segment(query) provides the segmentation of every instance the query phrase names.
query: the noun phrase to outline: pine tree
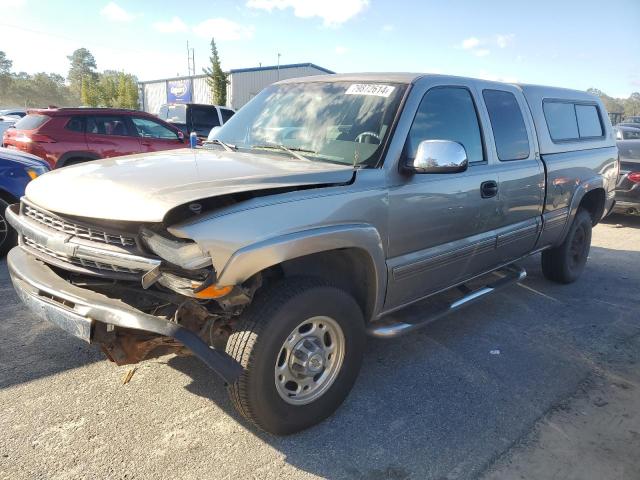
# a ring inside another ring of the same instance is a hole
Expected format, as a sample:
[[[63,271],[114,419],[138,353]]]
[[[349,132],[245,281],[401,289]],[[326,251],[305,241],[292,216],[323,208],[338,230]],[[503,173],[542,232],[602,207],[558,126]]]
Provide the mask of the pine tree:
[[[207,76],[207,83],[211,89],[213,104],[226,106],[227,100],[227,86],[228,82],[227,75],[222,69],[218,52],[214,39],[212,37],[211,42],[211,53],[210,60],[211,66],[202,70]]]

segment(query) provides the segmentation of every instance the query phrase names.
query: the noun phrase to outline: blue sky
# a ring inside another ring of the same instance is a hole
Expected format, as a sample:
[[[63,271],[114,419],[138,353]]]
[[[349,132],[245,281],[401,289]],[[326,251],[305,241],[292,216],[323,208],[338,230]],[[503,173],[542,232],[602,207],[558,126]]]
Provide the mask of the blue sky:
[[[0,46],[14,62],[14,69],[30,72],[45,71],[66,74],[68,67],[66,56],[81,45],[92,51],[100,69],[118,69],[133,73],[143,80],[187,74],[186,41],[195,48],[198,74],[207,61],[210,36],[216,37],[224,69],[275,64],[279,52],[283,63],[312,62],[338,72],[359,71],[416,71],[454,74],[500,80],[544,84],[583,89],[594,86],[613,96],[626,97],[633,91],[640,91],[640,0],[617,0],[608,4],[602,1],[578,0],[477,1],[473,0],[426,1],[358,0],[194,0],[179,2],[144,0],[90,1],[0,0]]]

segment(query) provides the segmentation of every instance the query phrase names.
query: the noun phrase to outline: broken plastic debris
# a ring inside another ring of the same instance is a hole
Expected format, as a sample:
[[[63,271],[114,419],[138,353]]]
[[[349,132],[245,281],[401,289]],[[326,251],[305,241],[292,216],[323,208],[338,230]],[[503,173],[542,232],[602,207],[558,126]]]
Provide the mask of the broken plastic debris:
[[[500,353],[501,353],[499,349],[493,349],[495,350],[490,350],[489,354],[490,353],[492,355],[500,355]]]

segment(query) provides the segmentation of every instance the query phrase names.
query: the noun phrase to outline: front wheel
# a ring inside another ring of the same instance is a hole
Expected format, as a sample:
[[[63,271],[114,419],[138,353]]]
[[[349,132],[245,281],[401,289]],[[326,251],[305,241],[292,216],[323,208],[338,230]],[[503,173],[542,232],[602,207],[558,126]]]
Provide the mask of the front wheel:
[[[9,205],[6,201],[0,198],[0,258],[4,256],[17,242],[17,233],[6,220],[6,210]]]
[[[276,434],[290,434],[312,426],[332,414],[344,400],[353,386],[361,365],[365,340],[363,316],[359,306],[351,296],[342,290],[315,279],[297,278],[279,282],[260,295],[244,314],[236,330],[230,337],[226,351],[243,365],[245,371],[237,382],[229,386],[230,398],[239,412],[263,430]]]
[[[542,270],[545,277],[550,280],[561,283],[572,283],[580,276],[585,267],[590,249],[592,234],[592,218],[586,210],[579,209],[566,237],[561,245],[542,252]]]

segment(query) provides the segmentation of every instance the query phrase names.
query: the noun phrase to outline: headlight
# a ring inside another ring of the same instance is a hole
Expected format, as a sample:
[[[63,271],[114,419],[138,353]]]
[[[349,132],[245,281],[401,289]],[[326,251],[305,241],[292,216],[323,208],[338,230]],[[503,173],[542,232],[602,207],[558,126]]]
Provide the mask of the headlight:
[[[48,170],[46,167],[42,166],[39,166],[35,167],[29,167],[26,171],[28,175],[32,180],[41,175],[47,172]]]
[[[203,268],[212,265],[212,258],[205,252],[194,242],[188,241],[172,240],[155,233],[147,229],[142,229],[141,233],[144,243],[157,255],[168,262],[188,270],[193,270]]]

